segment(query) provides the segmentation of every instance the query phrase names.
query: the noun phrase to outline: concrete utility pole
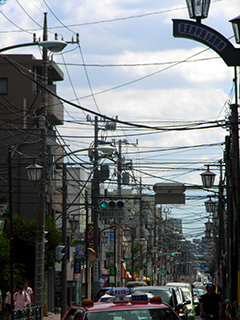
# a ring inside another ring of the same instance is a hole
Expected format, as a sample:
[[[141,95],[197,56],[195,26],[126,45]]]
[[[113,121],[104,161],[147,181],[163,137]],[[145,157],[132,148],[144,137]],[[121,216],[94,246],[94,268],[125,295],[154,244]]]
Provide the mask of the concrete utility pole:
[[[117,224],[117,262],[117,286],[120,286],[121,284],[121,223],[120,219],[118,219]],[[117,171],[118,199],[121,199],[122,193],[121,193],[122,173],[122,142],[123,141],[119,140],[118,157],[117,167]],[[114,237],[116,234],[115,232]],[[116,281],[115,284],[116,286]]]
[[[93,163],[93,168],[94,174],[93,172],[92,187],[91,199],[92,205],[92,219],[93,225],[94,231],[93,229],[94,234],[93,237],[94,249],[98,258],[99,253],[98,246],[98,207],[100,191],[99,188],[99,175],[98,164],[99,160],[98,151],[98,118],[99,117],[95,116],[94,142]],[[99,269],[98,265],[95,266],[97,266],[97,270],[94,274],[93,281],[93,297],[97,295],[98,289],[98,285]],[[96,264],[98,263],[95,261]]]
[[[142,205],[142,178],[140,177],[139,194],[140,199],[139,206],[139,213],[140,227],[140,231],[139,236],[141,240],[143,237],[143,221],[142,212],[143,214]],[[143,252],[142,245],[140,242],[140,274],[143,275]],[[143,280],[142,278],[141,281]]]
[[[38,202],[37,225],[37,234],[35,266],[35,280],[34,287],[36,294],[35,301],[35,305],[43,307],[44,275],[45,251],[45,240],[44,242],[45,234],[45,228],[46,206],[46,199],[45,186],[47,177],[46,146],[46,140],[47,128],[46,124],[47,114],[47,103],[48,95],[46,90],[42,89],[43,91],[41,96],[42,102],[42,111],[41,116],[39,122],[41,133],[41,150],[40,157],[42,161],[43,171],[42,177],[40,181],[39,189]],[[43,86],[47,88],[48,82],[48,63],[47,48],[43,47],[42,50],[42,78]],[[47,13],[44,14],[43,41],[47,41]]]
[[[61,270],[61,317],[62,319],[67,310],[67,203],[66,205],[67,197],[67,175],[66,164],[62,164],[63,171],[62,172],[63,177],[62,178],[62,245],[65,246],[63,253],[65,253],[65,254],[62,259]]]

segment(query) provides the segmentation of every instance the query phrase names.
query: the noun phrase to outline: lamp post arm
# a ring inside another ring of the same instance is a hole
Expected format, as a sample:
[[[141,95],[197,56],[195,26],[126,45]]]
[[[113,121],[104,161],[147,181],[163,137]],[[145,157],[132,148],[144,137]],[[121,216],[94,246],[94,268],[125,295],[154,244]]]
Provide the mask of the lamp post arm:
[[[198,22],[193,21],[178,19],[173,19],[173,35],[174,37],[191,39],[201,43],[209,47],[217,53],[224,61],[228,66],[240,66],[240,49],[233,46],[231,42],[217,31],[205,25],[197,23]]]
[[[20,48],[22,47],[35,46],[39,44],[38,40],[37,42],[27,43],[22,44],[18,44],[6,47],[0,49],[0,52],[4,52],[10,50]]]

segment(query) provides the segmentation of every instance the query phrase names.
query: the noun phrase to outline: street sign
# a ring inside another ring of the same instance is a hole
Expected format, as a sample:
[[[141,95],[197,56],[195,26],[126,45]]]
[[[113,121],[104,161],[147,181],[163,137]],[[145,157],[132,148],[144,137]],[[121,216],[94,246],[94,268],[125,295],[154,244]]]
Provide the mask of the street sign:
[[[124,211],[117,211],[113,210],[115,211],[101,211],[101,217],[102,219],[117,218],[124,218]]]

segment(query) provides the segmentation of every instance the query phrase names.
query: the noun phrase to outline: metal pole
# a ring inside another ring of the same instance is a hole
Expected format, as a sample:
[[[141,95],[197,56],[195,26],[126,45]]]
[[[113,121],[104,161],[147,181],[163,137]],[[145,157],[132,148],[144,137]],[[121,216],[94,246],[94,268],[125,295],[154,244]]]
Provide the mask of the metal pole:
[[[116,267],[116,226],[114,229],[114,284],[116,288],[117,284],[117,274],[116,270],[117,272]]]
[[[63,251],[65,254],[62,259],[61,272],[61,317],[62,319],[67,310],[67,211],[66,207],[67,195],[67,185],[66,168],[66,164],[62,164],[63,169],[62,176],[63,174],[62,183],[62,243],[64,247],[65,245],[64,251]]]
[[[233,161],[232,170],[232,176],[234,191],[234,208],[235,232],[235,237],[236,241],[235,248],[236,261],[237,269],[235,274],[232,278],[232,281],[234,281],[234,278],[238,280],[237,283],[238,283],[237,288],[237,292],[235,292],[235,297],[240,300],[240,252],[239,254],[240,247],[239,220],[240,198],[240,185],[239,180],[240,182],[239,163],[239,146],[238,113],[238,105],[235,104],[230,106],[232,113],[231,119],[232,135],[232,163]]]
[[[131,232],[132,247],[132,279],[134,282],[134,275],[133,277],[134,273],[134,230],[132,227]]]
[[[9,148],[8,157],[8,169],[9,189],[9,232],[10,252],[10,282],[11,302],[11,310],[15,309],[14,308],[13,291],[13,247],[13,230],[12,211],[12,168],[11,155],[11,151]]]

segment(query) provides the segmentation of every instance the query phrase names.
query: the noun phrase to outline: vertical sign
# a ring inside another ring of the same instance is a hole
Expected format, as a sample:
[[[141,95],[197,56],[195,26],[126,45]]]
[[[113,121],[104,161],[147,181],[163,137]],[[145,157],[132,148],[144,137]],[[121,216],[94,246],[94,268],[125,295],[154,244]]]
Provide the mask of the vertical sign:
[[[81,305],[82,289],[82,281],[80,280],[77,281],[77,286],[76,291],[77,289],[76,296],[76,301],[78,305]]]
[[[98,264],[99,262],[97,258],[93,263],[93,283],[94,285],[98,285],[98,277],[99,279],[98,272]]]

